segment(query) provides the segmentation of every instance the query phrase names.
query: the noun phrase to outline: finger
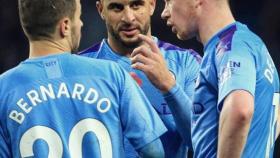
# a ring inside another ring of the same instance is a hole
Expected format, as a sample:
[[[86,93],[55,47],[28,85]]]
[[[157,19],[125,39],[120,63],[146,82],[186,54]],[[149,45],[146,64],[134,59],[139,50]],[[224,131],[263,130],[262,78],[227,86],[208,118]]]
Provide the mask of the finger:
[[[132,58],[131,61],[132,64],[139,62],[146,65],[150,65],[154,63],[154,61],[153,60],[146,57],[141,54],[138,54]]]
[[[152,52],[157,53],[161,52],[160,51],[157,45],[152,38],[149,37],[141,34],[140,35],[139,33],[138,38],[148,44],[149,47],[151,48]]]
[[[147,70],[148,70],[149,66],[139,62],[132,64],[131,67],[138,70],[143,71],[145,74]]]
[[[153,54],[151,50],[151,49],[146,46],[143,45],[139,47],[134,49],[131,55],[133,57],[139,54],[143,54],[141,55],[151,58]]]

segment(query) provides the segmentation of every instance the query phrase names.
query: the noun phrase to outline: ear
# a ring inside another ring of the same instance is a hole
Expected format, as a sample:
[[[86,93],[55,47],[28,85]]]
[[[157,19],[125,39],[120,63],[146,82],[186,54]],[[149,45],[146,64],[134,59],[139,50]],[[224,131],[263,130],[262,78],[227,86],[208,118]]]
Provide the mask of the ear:
[[[97,0],[96,3],[96,7],[98,11],[99,14],[104,21],[103,8],[103,3],[105,3],[101,0]]]
[[[61,19],[59,23],[59,30],[60,34],[63,38],[67,36],[71,35],[71,21],[68,17],[64,17],[66,18]]]
[[[156,2],[156,0],[150,0],[149,4],[150,2],[150,8],[151,6],[150,11],[150,16],[152,16],[155,10]]]

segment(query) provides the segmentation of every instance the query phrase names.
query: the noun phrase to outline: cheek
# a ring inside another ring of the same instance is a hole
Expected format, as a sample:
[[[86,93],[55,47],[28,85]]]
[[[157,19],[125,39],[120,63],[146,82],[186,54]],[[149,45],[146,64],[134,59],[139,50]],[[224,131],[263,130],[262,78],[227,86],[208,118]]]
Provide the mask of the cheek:
[[[146,13],[150,13],[148,11],[143,9],[139,9],[138,11],[135,11],[135,14],[139,16],[140,15],[141,16],[145,14]]]
[[[141,21],[143,22],[141,23],[145,23],[149,20],[147,19],[150,19],[150,15],[149,12],[142,12],[142,13],[138,15],[141,15],[137,18]]]
[[[116,14],[112,15],[108,15],[110,16],[106,17],[106,22],[110,25],[114,25],[120,22],[121,20],[121,16]]]
[[[136,22],[137,21],[141,23],[144,21],[144,18],[145,20],[147,15],[143,12],[139,12],[136,14],[135,15]]]
[[[141,10],[135,11],[134,14],[135,18],[139,21],[144,21],[144,19],[147,19],[145,18],[149,16],[149,12],[146,11],[146,13],[142,8]]]
[[[108,27],[113,30],[116,30],[118,25],[118,24],[111,20],[106,20],[106,23],[107,27]]]
[[[182,12],[183,11],[175,8],[171,10],[171,15],[173,20],[178,21],[175,23],[182,23],[187,20],[187,16],[188,18],[187,14],[185,14]]]

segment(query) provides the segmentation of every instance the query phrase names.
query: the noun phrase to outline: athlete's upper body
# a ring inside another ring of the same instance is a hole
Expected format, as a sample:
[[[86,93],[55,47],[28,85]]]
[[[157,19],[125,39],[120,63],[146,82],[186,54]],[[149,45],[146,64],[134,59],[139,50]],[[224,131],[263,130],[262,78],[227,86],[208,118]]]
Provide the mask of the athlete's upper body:
[[[108,38],[86,50],[80,54],[94,58],[111,60],[116,62],[125,68],[140,85],[151,102],[160,115],[168,129],[167,133],[161,137],[165,151],[166,157],[186,157],[186,148],[191,146],[190,127],[190,109],[194,86],[194,82],[197,76],[199,64],[198,65],[199,56],[190,50],[184,50],[170,44],[162,42],[155,38],[152,39],[151,33],[150,20],[155,8],[155,0],[138,0],[134,1],[126,0],[102,0],[97,2],[97,7],[101,17],[106,23]],[[127,149],[127,157],[136,157],[131,148]]]
[[[196,1],[180,0],[167,1],[162,16],[172,28],[177,37],[184,40],[195,36],[204,46],[204,53],[195,92],[192,121],[192,138],[195,157],[217,157],[221,158],[236,157],[272,157],[275,139],[277,135],[276,128],[279,109],[279,78],[275,67],[266,47],[259,37],[254,34],[244,25],[235,21],[230,10],[229,5],[227,0],[200,0]]]
[[[226,117],[226,119],[234,119],[234,116],[223,116],[222,110],[230,110],[234,107],[225,107],[226,102],[233,102],[232,98],[226,99],[228,95],[238,90],[246,91],[240,94],[235,94],[241,103],[243,99],[241,94],[246,93],[254,97],[253,104],[252,118],[250,122],[248,135],[246,141],[241,157],[273,157],[273,149],[276,138],[276,134],[277,114],[279,106],[279,80],[276,68],[272,60],[264,43],[243,24],[236,22],[226,27],[212,37],[206,45],[202,62],[201,69],[196,89],[193,110],[193,128],[192,133],[195,151],[195,156],[202,157],[216,157],[217,142],[224,140],[219,140],[218,134],[226,134],[228,125],[217,121],[221,117]],[[242,108],[249,105],[243,104]],[[233,111],[238,112],[242,114],[242,111]],[[222,126],[219,131],[219,126]],[[209,146],[216,146],[213,148]]]
[[[165,149],[165,154],[170,156],[172,154],[177,153],[182,155],[187,150],[183,148],[187,145],[182,143],[182,139],[178,132],[175,121],[169,106],[172,106],[176,108],[176,113],[182,113],[178,111],[181,109],[175,107],[179,106],[185,106],[185,104],[191,104],[192,101],[181,99],[187,97],[191,98],[192,97],[198,70],[200,57],[196,53],[191,50],[186,50],[164,42],[160,41],[154,37],[154,41],[159,48],[166,62],[168,70],[173,74],[176,80],[176,84],[167,94],[162,94],[149,80],[143,72],[135,69],[131,67],[131,61],[129,58],[120,55],[112,50],[109,45],[106,39],[82,52],[81,51],[81,55],[86,56],[91,58],[111,60],[117,63],[127,71],[131,74],[131,75],[142,89],[149,100],[158,113],[161,118],[166,126],[168,130],[161,138],[163,144]],[[189,116],[191,111],[185,111]],[[187,130],[184,134],[188,134]]]
[[[81,9],[80,0],[70,0],[66,2],[62,0],[51,1],[43,0],[36,2],[29,0],[19,1],[20,17],[23,28],[30,42],[30,58],[22,62],[16,67],[6,72],[0,76],[0,117],[0,157],[51,157],[55,158],[64,157],[113,157],[120,158],[124,157],[124,151],[123,138],[128,139],[139,152],[142,157],[165,157],[162,144],[159,138],[166,130],[164,125],[141,90],[127,72],[116,64],[107,61],[91,59],[71,54],[79,45],[81,27],[82,23],[80,19]]]

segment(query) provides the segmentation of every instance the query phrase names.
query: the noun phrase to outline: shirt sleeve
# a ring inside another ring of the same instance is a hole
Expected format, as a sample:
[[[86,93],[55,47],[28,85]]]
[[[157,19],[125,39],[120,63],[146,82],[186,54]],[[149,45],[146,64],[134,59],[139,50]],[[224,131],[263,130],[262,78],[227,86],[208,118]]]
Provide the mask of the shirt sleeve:
[[[195,57],[191,56],[189,57],[187,62],[185,65],[186,68],[184,76],[185,76],[184,81],[185,81],[183,86],[181,86],[176,83],[176,84],[168,93],[164,95],[165,100],[167,103],[173,115],[174,119],[175,120],[177,129],[183,139],[185,144],[190,147],[191,147],[191,115],[192,101],[195,87],[195,83],[198,75],[199,69],[199,61],[197,58],[201,59],[200,58],[200,57],[196,55]]]
[[[162,121],[146,97],[142,91],[137,85],[136,83],[130,76],[127,72],[121,68],[120,69],[124,76],[124,81],[120,89],[122,89],[120,110],[123,129],[124,135],[128,139],[135,149],[139,149],[148,144],[152,142],[158,138],[167,131],[167,130]]]
[[[250,48],[243,42],[239,42],[234,44],[237,47],[232,47],[232,50],[225,52],[221,56],[217,56],[216,60],[217,64],[218,82],[218,92],[219,90],[218,99],[218,110],[221,111],[223,105],[223,101],[232,91],[237,90],[243,90],[248,91],[253,97],[255,93],[256,79],[256,66],[255,59],[252,53]]]

